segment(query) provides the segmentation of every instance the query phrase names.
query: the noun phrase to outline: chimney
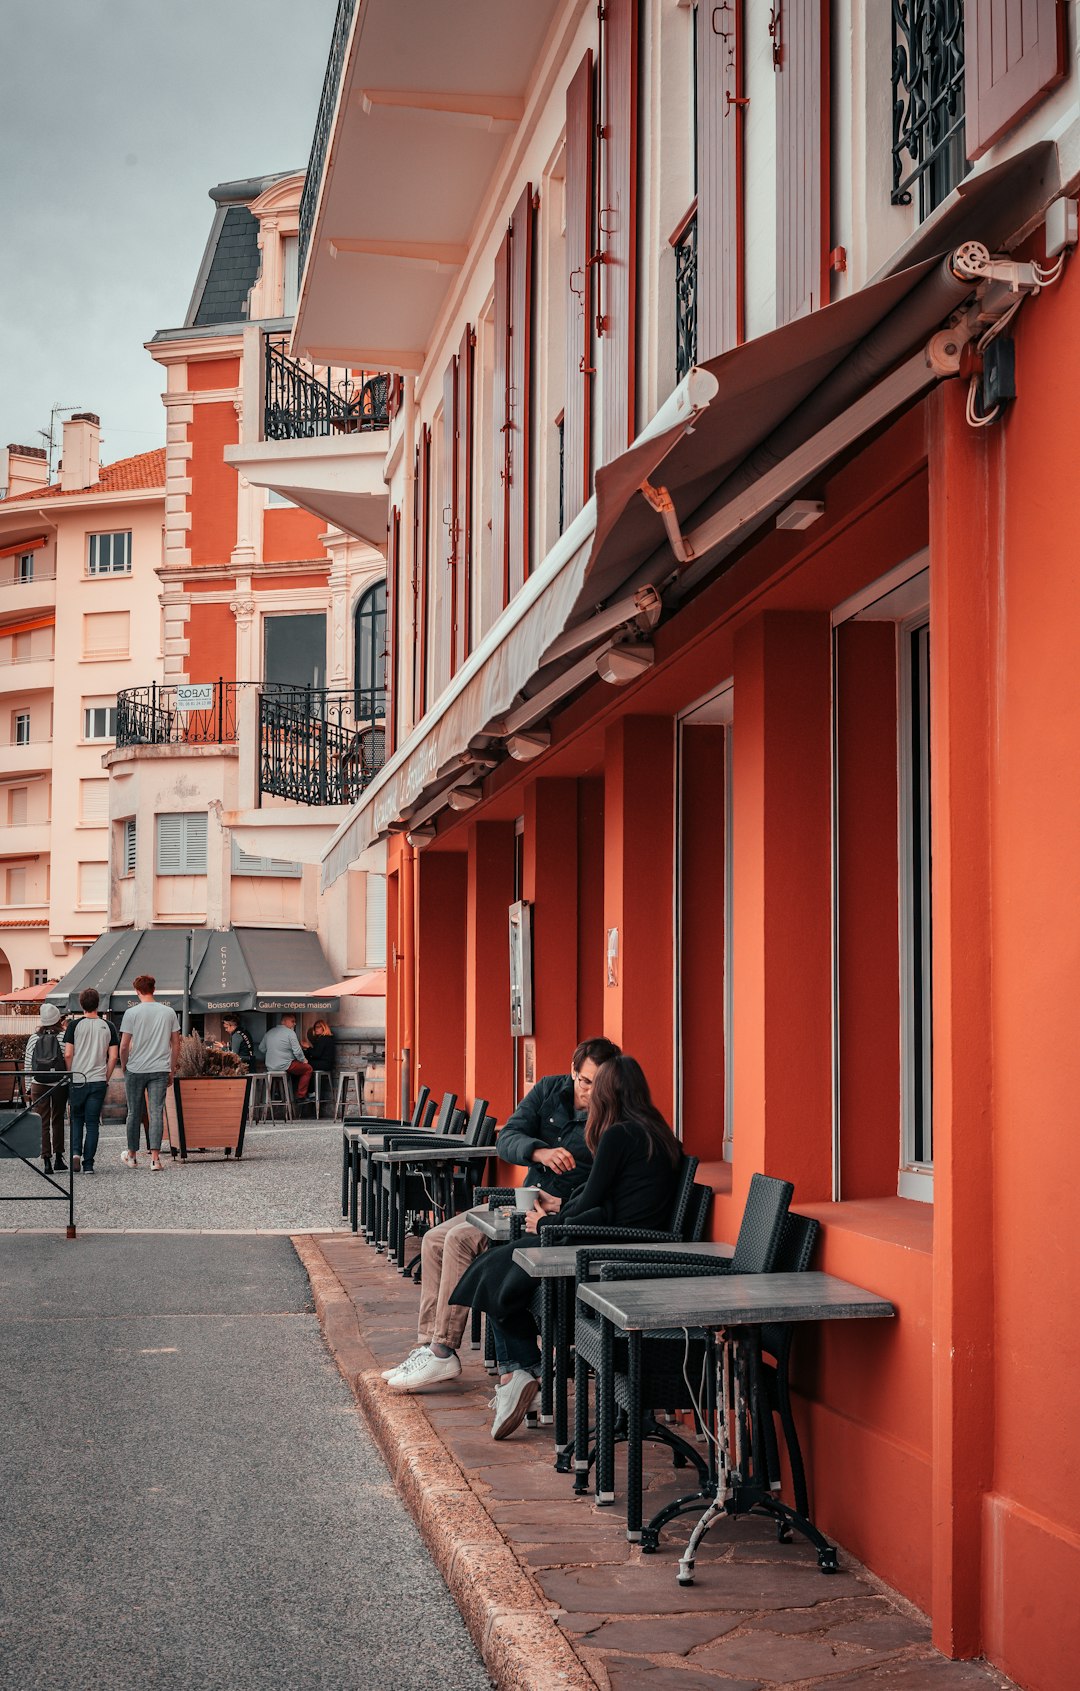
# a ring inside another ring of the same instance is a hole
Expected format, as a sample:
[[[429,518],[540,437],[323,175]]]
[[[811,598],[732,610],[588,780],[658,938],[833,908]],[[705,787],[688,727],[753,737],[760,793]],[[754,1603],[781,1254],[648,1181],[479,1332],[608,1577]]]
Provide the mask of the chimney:
[[[100,435],[100,418],[93,413],[81,413],[73,416],[63,423],[63,453],[60,469],[60,484],[62,492],[74,492],[95,487],[99,481]]]
[[[10,498],[45,487],[48,481],[48,465],[46,449],[10,443],[0,454],[0,498]]]

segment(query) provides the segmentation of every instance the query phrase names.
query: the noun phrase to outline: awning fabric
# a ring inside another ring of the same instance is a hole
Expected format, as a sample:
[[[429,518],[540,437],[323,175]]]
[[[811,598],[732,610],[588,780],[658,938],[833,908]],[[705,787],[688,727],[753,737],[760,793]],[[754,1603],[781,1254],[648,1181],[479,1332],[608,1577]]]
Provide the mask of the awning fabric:
[[[50,992],[58,984],[55,980],[37,985],[23,988],[0,995],[0,1004],[39,1003],[49,996]]]
[[[585,622],[597,608],[644,583],[647,561],[663,554],[667,535],[661,517],[640,494],[643,481],[666,489],[681,527],[735,484],[745,487],[869,391],[887,367],[923,345],[972,287],[956,282],[942,261],[961,241],[976,237],[994,249],[1025,225],[1057,190],[1056,148],[1042,143],[958,189],[932,219],[932,229],[905,249],[906,264],[844,299],[744,344],[702,366],[715,395],[666,430],[648,429],[628,451],[596,473],[596,494],[473,655],[435,713],[425,719],[384,767],[331,840],[323,857],[323,886],[331,884],[389,829],[455,777],[464,757],[536,682],[550,649],[565,631]],[[659,581],[672,561],[670,551],[653,575]]]
[[[277,1011],[338,1008],[336,996],[314,996],[332,974],[316,935],[310,931],[243,929],[216,930],[193,929],[192,934],[190,1009],[196,1013],[231,1010]],[[111,932],[102,935],[70,972],[46,996],[65,1010],[77,1010],[79,992],[92,984],[99,992],[103,1008],[120,1012],[138,1000],[131,983],[137,974],[151,974],[156,980],[155,996],[178,1009],[183,1000],[187,929],[152,929]]]
[[[319,990],[314,996],[321,998],[329,996],[347,996],[384,997],[386,993],[386,968],[377,968],[353,977],[349,977]]]
[[[0,547],[0,558],[25,554],[44,547],[47,540],[47,536],[41,536],[31,539],[17,542]]]

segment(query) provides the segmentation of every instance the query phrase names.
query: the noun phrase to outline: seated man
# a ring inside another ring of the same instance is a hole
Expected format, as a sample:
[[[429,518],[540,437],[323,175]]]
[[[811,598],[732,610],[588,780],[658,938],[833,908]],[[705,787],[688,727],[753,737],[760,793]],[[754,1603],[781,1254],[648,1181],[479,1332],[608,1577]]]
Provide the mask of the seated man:
[[[618,1047],[605,1038],[582,1041],[573,1054],[570,1074],[541,1077],[502,1128],[496,1144],[497,1155],[506,1162],[528,1167],[525,1183],[559,1199],[568,1198],[586,1181],[592,1158],[585,1144],[584,1128],[594,1077],[601,1064],[620,1054]],[[421,1296],[416,1347],[404,1362],[383,1374],[392,1389],[411,1393],[452,1379],[461,1372],[459,1350],[470,1309],[449,1303],[449,1297],[474,1257],[487,1246],[488,1240],[462,1216],[449,1219],[425,1233],[421,1245]]]
[[[285,1013],[279,1024],[268,1029],[259,1047],[269,1073],[284,1073],[296,1080],[296,1095],[299,1102],[305,1103],[311,1082],[313,1071],[305,1056],[296,1034],[296,1015],[291,1013]]]

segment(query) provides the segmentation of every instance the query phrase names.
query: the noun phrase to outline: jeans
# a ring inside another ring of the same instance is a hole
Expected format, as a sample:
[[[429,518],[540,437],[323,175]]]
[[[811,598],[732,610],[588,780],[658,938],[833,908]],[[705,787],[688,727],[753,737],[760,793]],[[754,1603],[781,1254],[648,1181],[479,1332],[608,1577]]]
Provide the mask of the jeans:
[[[107,1089],[107,1081],[101,1080],[72,1085],[70,1094],[71,1114],[71,1155],[80,1157],[84,1168],[93,1168],[99,1136],[100,1118]]]
[[[489,1317],[489,1323],[500,1373],[510,1373],[518,1370],[538,1375],[540,1371],[540,1360],[536,1330],[534,1324],[530,1336],[523,1331],[511,1330]]]
[[[125,1088],[127,1107],[127,1149],[132,1154],[138,1152],[144,1093],[147,1101],[149,1146],[152,1152],[160,1152],[163,1134],[163,1107],[169,1083],[168,1071],[145,1073],[134,1072],[129,1069],[125,1073]]]
[[[40,1114],[42,1129],[42,1159],[63,1155],[64,1146],[64,1126],[67,1098],[67,1084],[31,1082],[30,1095],[32,1107]]]

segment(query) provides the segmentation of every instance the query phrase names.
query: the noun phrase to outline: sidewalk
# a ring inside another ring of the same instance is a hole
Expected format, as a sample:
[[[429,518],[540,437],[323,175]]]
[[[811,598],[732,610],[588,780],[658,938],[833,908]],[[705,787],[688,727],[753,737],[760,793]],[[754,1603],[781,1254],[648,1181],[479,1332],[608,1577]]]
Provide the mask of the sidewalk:
[[[674,1528],[659,1554],[644,1556],[626,1541],[620,1494],[613,1508],[598,1509],[553,1468],[550,1429],[521,1430],[500,1444],[489,1437],[491,1384],[476,1352],[463,1351],[463,1377],[442,1390],[405,1398],[386,1389],[379,1371],[402,1358],[415,1342],[417,1291],[356,1237],[306,1235],[293,1240],[310,1277],[323,1330],[391,1471],[497,1685],[535,1691],[756,1691],[760,1688],[879,1687],[885,1691],[991,1691],[1011,1683],[983,1664],[949,1662],[933,1650],[925,1623],[841,1554],[841,1574],[824,1577],[808,1544],[779,1545],[768,1521],[746,1518],[713,1531],[700,1547],[696,1584],[678,1587]],[[686,1472],[674,1473],[665,1454],[647,1445],[646,1488],[654,1507],[686,1488]],[[684,1542],[695,1516],[679,1524]]]

